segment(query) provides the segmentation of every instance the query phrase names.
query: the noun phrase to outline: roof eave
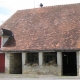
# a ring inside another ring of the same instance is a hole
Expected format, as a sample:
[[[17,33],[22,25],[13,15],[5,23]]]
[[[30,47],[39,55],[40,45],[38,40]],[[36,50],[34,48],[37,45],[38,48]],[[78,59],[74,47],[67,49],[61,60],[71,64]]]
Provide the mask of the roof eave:
[[[12,52],[16,53],[29,52],[75,52],[80,51],[80,49],[54,49],[52,50],[1,50],[0,52]]]

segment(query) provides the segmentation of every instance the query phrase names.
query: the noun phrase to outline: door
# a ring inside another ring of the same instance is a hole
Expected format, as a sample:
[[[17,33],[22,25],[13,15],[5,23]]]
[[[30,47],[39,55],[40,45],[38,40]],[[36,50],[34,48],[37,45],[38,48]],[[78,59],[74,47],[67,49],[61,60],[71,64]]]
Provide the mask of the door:
[[[5,54],[0,54],[0,73],[4,73],[5,71]]]
[[[1,36],[0,38],[0,49],[1,47]]]
[[[68,76],[77,76],[77,65],[76,56],[76,52],[63,52],[63,75]]]

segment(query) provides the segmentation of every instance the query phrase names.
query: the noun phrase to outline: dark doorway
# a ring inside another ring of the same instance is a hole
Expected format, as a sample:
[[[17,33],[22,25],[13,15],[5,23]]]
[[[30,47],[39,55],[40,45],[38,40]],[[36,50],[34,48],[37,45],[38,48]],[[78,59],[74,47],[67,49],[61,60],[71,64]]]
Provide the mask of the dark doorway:
[[[76,52],[64,52],[62,53],[63,63],[63,75],[66,76],[77,76],[77,65],[76,56]]]
[[[13,74],[22,74],[22,53],[12,53],[10,57],[11,58],[10,61],[10,73]]]

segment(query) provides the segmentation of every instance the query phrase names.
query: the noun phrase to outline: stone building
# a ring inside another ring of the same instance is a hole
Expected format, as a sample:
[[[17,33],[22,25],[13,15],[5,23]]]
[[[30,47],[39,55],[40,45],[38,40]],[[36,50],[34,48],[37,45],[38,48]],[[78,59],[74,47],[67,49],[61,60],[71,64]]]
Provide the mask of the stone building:
[[[0,26],[0,71],[1,73],[12,74],[45,74],[60,75],[64,75],[79,76],[80,74],[80,3],[76,4],[62,5],[55,6],[52,6],[39,8],[22,10],[17,11],[17,12],[13,15],[4,23]]]

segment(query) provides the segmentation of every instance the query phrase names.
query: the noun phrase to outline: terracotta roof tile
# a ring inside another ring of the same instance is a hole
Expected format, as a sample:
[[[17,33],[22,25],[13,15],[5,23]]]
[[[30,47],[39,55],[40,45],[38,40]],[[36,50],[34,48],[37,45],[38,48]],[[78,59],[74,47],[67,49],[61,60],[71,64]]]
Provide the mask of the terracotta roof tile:
[[[14,35],[14,37],[10,39],[9,40],[6,44],[2,49],[3,50],[12,51],[27,50],[25,51],[32,50],[69,50],[67,49],[71,50],[71,49],[73,50],[80,49],[80,3],[76,4],[66,5],[53,6],[40,8],[30,9],[22,10],[18,11],[9,19],[0,27],[6,29],[7,29],[12,31]]]

